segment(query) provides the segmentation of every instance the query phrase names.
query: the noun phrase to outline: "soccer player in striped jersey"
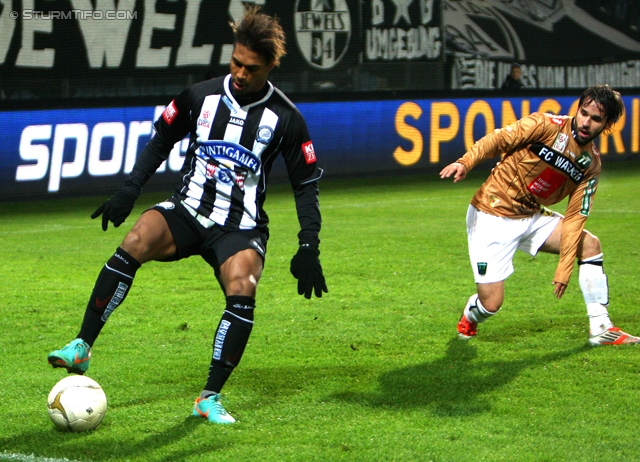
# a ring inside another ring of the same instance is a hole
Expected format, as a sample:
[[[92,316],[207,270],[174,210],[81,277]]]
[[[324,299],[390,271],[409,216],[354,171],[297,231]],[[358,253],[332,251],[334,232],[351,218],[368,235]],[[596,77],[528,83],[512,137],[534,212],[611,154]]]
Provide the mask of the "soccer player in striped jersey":
[[[188,135],[190,143],[175,192],[169,199],[150,208],[141,215],[98,276],[76,339],[47,357],[50,364],[82,375],[88,368],[93,344],[111,314],[125,299],[138,269],[148,261],[175,261],[195,255],[201,256],[212,268],[226,298],[226,305],[213,339],[213,353],[206,385],[194,405],[193,414],[217,423],[235,422],[220,403],[220,391],[242,356],[253,326],[256,291],[263,269],[268,237],[268,217],[263,208],[269,173],[277,156],[282,154],[293,190],[300,227],[298,251],[291,261],[290,271],[298,281],[298,293],[309,299],[314,294],[319,298],[327,289],[319,257],[321,218],[318,199],[318,181],[322,174],[304,118],[292,102],[268,80],[268,75],[285,53],[285,36],[277,18],[267,15],[256,6],[248,6],[241,19],[231,24],[235,39],[228,75],[198,83],[185,90],[169,104],[154,125],[156,132],[139,157],[121,189],[94,212],[92,219],[102,215],[102,228],[106,231],[110,221],[117,228],[129,215],[145,183],[168,157],[174,145]]]
[[[477,290],[468,300],[457,327],[460,338],[467,339],[477,336],[478,324],[495,315],[501,307],[504,299],[504,281],[513,271],[512,258],[517,249],[533,255],[540,251],[560,255],[553,282],[555,295],[559,300],[565,292],[577,257],[578,263],[578,280],[586,305],[590,326],[589,343],[594,346],[640,343],[640,338],[628,334],[613,325],[608,314],[609,295],[607,278],[603,268],[603,256],[600,239],[583,228],[591,209],[601,170],[601,158],[594,141],[603,131],[610,130],[624,113],[624,105],[619,93],[604,84],[587,88],[582,94],[574,117],[534,113],[508,126],[488,134],[473,145],[466,154],[440,172],[441,179],[453,176],[454,182],[464,179],[469,171],[485,159],[504,156],[471,200],[467,215],[469,253]],[[567,198],[568,202],[564,216],[546,208]]]

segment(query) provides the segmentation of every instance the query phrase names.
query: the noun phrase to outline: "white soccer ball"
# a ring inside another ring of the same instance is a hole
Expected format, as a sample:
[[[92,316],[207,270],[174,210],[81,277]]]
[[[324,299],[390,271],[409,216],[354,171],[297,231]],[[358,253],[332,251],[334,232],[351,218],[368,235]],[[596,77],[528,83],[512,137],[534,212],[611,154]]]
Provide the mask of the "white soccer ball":
[[[107,410],[107,398],[101,386],[93,379],[80,375],[70,375],[61,380],[53,387],[48,396],[48,401],[47,405],[50,418],[57,428],[68,431],[77,432],[92,430],[100,424]]]

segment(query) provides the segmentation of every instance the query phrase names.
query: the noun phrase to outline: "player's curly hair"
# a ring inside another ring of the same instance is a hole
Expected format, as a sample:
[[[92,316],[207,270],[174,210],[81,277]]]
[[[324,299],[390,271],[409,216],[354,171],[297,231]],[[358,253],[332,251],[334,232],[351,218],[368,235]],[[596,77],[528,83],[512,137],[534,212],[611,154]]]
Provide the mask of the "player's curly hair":
[[[580,107],[593,101],[600,107],[604,114],[606,119],[606,129],[611,129],[624,113],[625,109],[623,101],[620,93],[614,90],[606,84],[592,86],[588,88],[583,92],[578,105]]]
[[[286,38],[277,16],[270,16],[262,12],[258,5],[245,5],[243,18],[230,23],[235,38],[235,42],[245,46],[256,53],[264,57],[268,65],[273,63],[277,67],[282,57],[286,54]]]

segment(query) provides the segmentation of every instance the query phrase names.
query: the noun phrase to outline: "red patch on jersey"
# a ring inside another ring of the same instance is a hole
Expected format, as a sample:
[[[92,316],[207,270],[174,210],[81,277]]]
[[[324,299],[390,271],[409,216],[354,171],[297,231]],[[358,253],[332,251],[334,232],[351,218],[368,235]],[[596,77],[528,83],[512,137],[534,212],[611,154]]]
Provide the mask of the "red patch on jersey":
[[[173,101],[167,106],[166,107],[162,114],[163,119],[167,122],[166,123],[170,125],[178,114],[178,111],[175,105],[175,100],[171,100]]]
[[[547,168],[528,185],[527,189],[533,194],[546,199],[562,185],[566,179],[564,175],[550,168]]]
[[[307,164],[310,164],[316,162],[316,157],[312,141],[307,141],[309,142],[303,143],[301,147]]]
[[[592,143],[593,154],[598,157],[600,157],[600,153],[595,143]]]
[[[560,125],[564,125],[565,121],[565,119],[558,117],[550,117],[550,121],[555,124]]]

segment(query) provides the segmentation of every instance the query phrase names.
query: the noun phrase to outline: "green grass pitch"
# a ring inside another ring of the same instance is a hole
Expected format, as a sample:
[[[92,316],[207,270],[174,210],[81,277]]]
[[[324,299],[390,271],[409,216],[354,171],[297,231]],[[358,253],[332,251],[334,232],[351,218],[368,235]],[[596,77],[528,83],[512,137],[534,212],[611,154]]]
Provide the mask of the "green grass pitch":
[[[273,185],[265,206],[272,220],[266,268],[258,290],[256,321],[244,358],[223,391],[223,403],[238,422],[230,426],[216,426],[190,416],[193,401],[205,383],[214,331],[225,301],[209,267],[197,257],[174,263],[149,263],[139,271],[128,299],[115,311],[94,347],[89,375],[103,386],[110,404],[100,428],[84,435],[56,431],[47,415],[46,394],[66,372],[47,365],[46,354],[70,341],[78,331],[85,305],[98,272],[144,208],[165,198],[166,194],[144,193],[126,224],[105,233],[89,216],[104,197],[0,204],[0,333],[0,460],[69,461],[281,461],[560,461],[614,461],[639,459],[640,347],[587,347],[588,323],[575,272],[564,299],[554,300],[552,282],[557,256],[517,254],[514,275],[507,280],[504,310],[480,328],[479,337],[467,343],[457,339],[455,326],[467,298],[474,290],[466,249],[465,214],[470,197],[487,175],[476,171],[460,184],[440,180],[436,173],[390,178],[325,180],[320,186],[323,221],[321,257],[330,292],[321,299],[307,300],[296,294],[296,283],[289,271],[289,261],[296,250],[298,225],[292,195],[287,185]],[[628,332],[640,335],[638,231],[640,227],[640,171],[634,163],[605,162],[602,178],[587,228],[602,239],[609,283],[611,320]]]

